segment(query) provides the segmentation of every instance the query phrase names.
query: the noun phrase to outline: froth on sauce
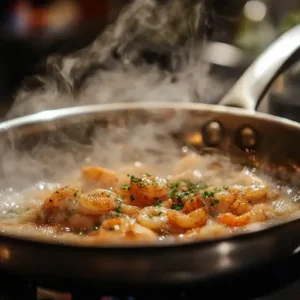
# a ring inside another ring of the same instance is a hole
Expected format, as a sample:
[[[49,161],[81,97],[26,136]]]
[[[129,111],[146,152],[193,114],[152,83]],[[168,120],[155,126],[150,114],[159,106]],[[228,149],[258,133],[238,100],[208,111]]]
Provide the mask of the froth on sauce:
[[[187,242],[219,238],[258,230],[300,217],[299,204],[293,200],[293,190],[287,186],[280,186],[269,176],[261,175],[258,170],[232,164],[228,158],[215,155],[202,156],[189,153],[170,164],[150,165],[137,162],[112,170],[102,166],[84,165],[58,182],[38,182],[19,193],[11,187],[1,192],[0,211],[2,233],[46,241],[51,241],[84,245],[130,244]]]

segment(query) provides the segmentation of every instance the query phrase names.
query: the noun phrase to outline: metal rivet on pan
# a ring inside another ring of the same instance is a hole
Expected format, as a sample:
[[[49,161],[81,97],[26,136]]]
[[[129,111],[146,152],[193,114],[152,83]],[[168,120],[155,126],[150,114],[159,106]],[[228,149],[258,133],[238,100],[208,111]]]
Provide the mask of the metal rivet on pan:
[[[205,143],[209,145],[218,145],[220,142],[222,138],[222,127],[220,123],[216,121],[212,121],[205,125],[204,132]]]
[[[243,147],[247,148],[251,148],[254,147],[257,141],[256,135],[254,130],[250,127],[248,126],[244,126],[246,127],[241,128],[239,133],[240,137],[240,142],[242,146]]]

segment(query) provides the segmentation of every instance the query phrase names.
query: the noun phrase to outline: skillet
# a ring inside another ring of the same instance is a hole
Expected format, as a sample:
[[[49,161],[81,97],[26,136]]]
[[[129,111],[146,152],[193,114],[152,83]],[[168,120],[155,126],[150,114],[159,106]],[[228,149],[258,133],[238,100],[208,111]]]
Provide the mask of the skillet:
[[[213,105],[192,103],[126,103],[84,106],[43,112],[0,123],[1,145],[1,183],[2,187],[13,178],[26,176],[19,164],[24,153],[31,153],[36,145],[54,143],[55,147],[63,149],[61,153],[70,153],[67,148],[73,147],[70,138],[83,145],[88,145],[91,134],[97,126],[111,131],[111,125],[138,124],[146,121],[160,123],[170,118],[183,114],[188,120],[184,127],[179,125],[173,135],[183,139],[188,133],[197,131],[203,138],[203,144],[190,145],[199,151],[219,151],[247,165],[252,164],[273,172],[275,177],[293,177],[293,184],[297,184],[299,171],[300,125],[295,122],[255,111],[268,88],[280,71],[289,64],[300,45],[300,26],[296,26],[282,36],[260,55],[217,106]],[[229,278],[252,268],[296,255],[299,251],[300,243],[299,229],[300,220],[296,219],[283,224],[250,233],[220,239],[180,244],[170,244],[127,246],[112,246],[104,245],[93,247],[79,246],[52,242],[20,235],[15,236],[1,228],[0,241],[0,271],[25,276],[36,283],[59,288],[62,283],[81,284],[88,286],[134,287],[169,286],[180,286],[206,282],[220,278]],[[48,161],[44,168],[48,170],[52,167],[51,154],[43,153],[43,162]],[[6,163],[11,156],[16,160],[8,169]],[[67,142],[60,138],[63,131],[63,137],[68,136]],[[41,173],[35,176],[45,176]]]

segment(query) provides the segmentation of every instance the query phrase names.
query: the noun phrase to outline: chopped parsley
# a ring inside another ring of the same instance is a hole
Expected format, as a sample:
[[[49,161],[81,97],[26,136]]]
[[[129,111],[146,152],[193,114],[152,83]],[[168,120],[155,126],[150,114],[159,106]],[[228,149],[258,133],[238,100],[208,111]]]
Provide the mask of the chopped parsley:
[[[147,177],[151,177],[151,174],[147,173],[146,174]]]
[[[130,185],[129,184],[125,184],[123,185],[122,185],[121,189],[124,190],[130,190]]]
[[[215,199],[211,202],[211,206],[213,206],[219,203],[219,200]]]
[[[177,200],[180,201],[181,201],[184,196],[188,195],[188,192],[187,194],[183,192],[181,192],[177,193],[176,197],[177,195]]]
[[[116,212],[119,216],[121,213],[121,206],[118,206],[116,209]]]
[[[117,196],[117,202],[118,204],[116,210],[116,212],[119,216],[121,214],[121,210],[122,210],[121,206],[123,202],[123,199],[119,196]]]
[[[139,183],[141,179],[137,177],[136,177],[134,175],[130,176],[130,178],[131,182],[138,183]]]
[[[178,204],[174,203],[172,205],[172,209],[177,210],[175,211],[179,211],[182,210],[183,206],[183,204],[181,203]]]
[[[162,200],[158,199],[160,200],[156,200],[158,201],[153,205],[156,207],[161,205],[162,204]]]
[[[203,199],[212,198],[214,197],[214,192],[210,192],[206,191],[202,193],[202,195]]]
[[[177,191],[174,189],[172,189],[170,193],[170,198],[174,198],[175,196]]]
[[[130,176],[130,181],[132,182],[140,185],[140,187],[145,187],[145,185],[142,180],[141,178],[136,177],[133,175]]]
[[[74,195],[74,197],[77,197],[77,192],[75,192]]]

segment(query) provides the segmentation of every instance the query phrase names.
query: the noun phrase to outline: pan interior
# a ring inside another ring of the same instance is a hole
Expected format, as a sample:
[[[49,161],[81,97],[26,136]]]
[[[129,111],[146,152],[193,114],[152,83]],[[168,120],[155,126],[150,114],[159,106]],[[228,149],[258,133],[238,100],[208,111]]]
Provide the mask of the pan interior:
[[[298,191],[299,175],[299,156],[297,152],[300,145],[298,124],[266,116],[249,114],[239,109],[210,109],[208,105],[178,106],[169,104],[164,107],[159,106],[145,107],[138,105],[117,110],[113,108],[84,110],[84,106],[77,114],[63,114],[53,120],[36,121],[35,117],[28,122],[1,130],[1,145],[0,172],[2,234],[46,242],[78,243],[65,237],[55,235],[52,230],[40,229],[30,227],[27,231],[16,225],[18,213],[27,209],[31,205],[36,205],[35,197],[29,196],[31,192],[50,190],[63,183],[67,185],[78,177],[78,171],[82,165],[98,165],[102,167],[115,169],[136,162],[166,166],[172,165],[175,161],[192,152],[196,152],[206,160],[224,161],[231,168],[247,169],[271,180],[273,185],[283,187],[291,197],[291,201],[296,201],[299,197]],[[298,211],[288,218],[282,218],[281,223],[297,219],[299,215]],[[265,224],[259,230],[280,224],[280,221]],[[241,230],[237,234],[248,233]],[[257,230],[254,225],[253,230]]]

